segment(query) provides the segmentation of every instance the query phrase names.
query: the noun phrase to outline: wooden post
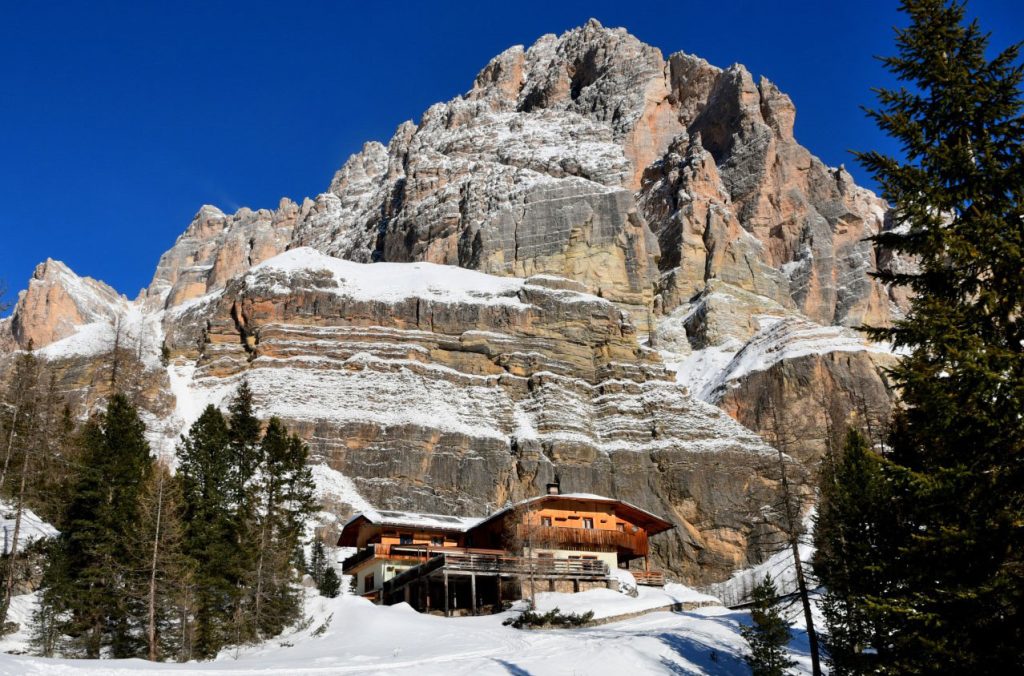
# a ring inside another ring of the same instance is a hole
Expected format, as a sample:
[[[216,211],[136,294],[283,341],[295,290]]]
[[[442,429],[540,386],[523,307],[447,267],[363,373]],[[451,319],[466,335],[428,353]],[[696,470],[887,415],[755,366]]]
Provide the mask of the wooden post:
[[[473,572],[470,577],[471,587],[471,613],[475,616],[477,613],[477,607],[476,584],[476,576]]]
[[[496,575],[497,591],[497,596],[496,594],[497,602],[497,609],[500,611],[502,608],[502,581],[500,573]]]
[[[444,612],[446,617],[450,616],[449,601],[449,592],[448,573],[446,570],[443,575],[444,601]]]

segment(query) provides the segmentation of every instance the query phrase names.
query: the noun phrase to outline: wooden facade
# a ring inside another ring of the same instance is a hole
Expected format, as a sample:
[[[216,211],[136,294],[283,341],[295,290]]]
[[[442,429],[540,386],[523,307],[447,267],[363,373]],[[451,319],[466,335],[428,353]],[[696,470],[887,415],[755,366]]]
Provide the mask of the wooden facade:
[[[522,597],[522,579],[528,579],[542,590],[572,591],[614,584],[610,569],[628,567],[631,561],[643,559],[643,571],[634,571],[641,583],[664,584],[664,576],[648,567],[649,537],[673,527],[671,523],[633,505],[600,496],[577,494],[548,494],[502,510],[482,519],[474,519],[393,512],[369,512],[355,516],[343,528],[338,545],[356,547],[358,551],[343,562],[343,573],[354,576],[357,591],[379,603],[407,602],[418,610],[429,612],[479,612],[501,608],[501,603]]]

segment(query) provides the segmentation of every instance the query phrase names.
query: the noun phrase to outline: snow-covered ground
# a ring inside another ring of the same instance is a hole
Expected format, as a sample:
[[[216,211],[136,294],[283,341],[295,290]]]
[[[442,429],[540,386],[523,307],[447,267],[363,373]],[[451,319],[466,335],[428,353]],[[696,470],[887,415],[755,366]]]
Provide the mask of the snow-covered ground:
[[[482,617],[446,618],[419,614],[404,604],[383,608],[357,597],[343,596],[332,600],[310,595],[307,605],[309,623],[261,646],[226,651],[212,662],[182,664],[148,663],[141,660],[98,661],[54,660],[16,655],[0,655],[0,674],[45,674],[95,676],[119,676],[136,673],[213,674],[406,674],[451,676],[485,674],[515,675],[628,674],[746,674],[750,672],[741,658],[746,646],[738,631],[750,615],[717,605],[686,611],[656,611],[590,628],[527,631],[501,625],[514,611]],[[538,606],[543,610],[555,607],[574,612],[595,611],[595,616],[606,617],[634,613],[682,601],[710,601],[707,597],[677,584],[663,590],[641,587],[636,598],[608,590],[594,590],[578,594],[545,593],[538,596]],[[796,627],[790,648],[799,663],[798,673],[810,673],[805,634]]]

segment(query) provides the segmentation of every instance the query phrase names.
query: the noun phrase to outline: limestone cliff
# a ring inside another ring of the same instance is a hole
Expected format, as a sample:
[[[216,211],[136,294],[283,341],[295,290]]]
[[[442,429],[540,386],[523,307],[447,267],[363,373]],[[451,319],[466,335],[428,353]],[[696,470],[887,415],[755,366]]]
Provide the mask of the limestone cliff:
[[[844,426],[861,409],[885,410],[891,403],[880,369],[890,354],[863,341],[849,326],[889,322],[906,302],[867,276],[879,266],[908,266],[864,239],[887,226],[883,201],[854,184],[846,170],[827,167],[793,138],[794,104],[768,80],[755,81],[741,65],[721,69],[689,54],[663,54],[626,33],[591,23],[502,53],[485,66],[465,95],[429,108],[417,123],[404,122],[386,145],[371,141],[349,159],[317,197],[229,215],[205,205],[160,261],[149,289],[134,303],[52,261],[40,267],[9,320],[0,322],[0,370],[29,341],[54,363],[66,390],[85,411],[107,395],[103,367],[114,341],[124,338],[139,358],[137,391],[155,444],[166,451],[207,402],[221,403],[243,377],[251,381],[263,413],[280,415],[312,442],[323,492],[341,511],[354,504],[474,514],[535,491],[557,474],[566,490],[608,493],[670,516],[679,528],[656,549],[661,562],[693,583],[716,580],[763,557],[762,542],[778,526],[761,508],[772,501],[772,451],[751,430],[763,432],[770,410],[802,420],[803,434],[794,456],[813,465],[824,444],[824,430]]]

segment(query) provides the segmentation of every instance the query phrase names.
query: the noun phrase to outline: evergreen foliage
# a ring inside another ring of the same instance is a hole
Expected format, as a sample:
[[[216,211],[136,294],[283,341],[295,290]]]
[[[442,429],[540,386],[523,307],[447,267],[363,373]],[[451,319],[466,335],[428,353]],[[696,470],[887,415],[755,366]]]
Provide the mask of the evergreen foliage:
[[[906,534],[901,532],[903,520],[894,509],[899,504],[894,493],[899,473],[889,462],[870,450],[867,439],[858,431],[850,429],[839,457],[826,456],[821,479],[820,496],[815,531],[814,573],[825,590],[820,606],[825,619],[827,632],[825,642],[832,673],[837,675],[871,673],[877,660],[879,645],[884,652],[887,643],[875,607],[894,591],[894,581],[885,577],[888,569],[880,565],[898,557],[897,545]]]
[[[743,658],[751,668],[753,676],[783,676],[789,668],[797,664],[787,655],[786,648],[790,640],[790,624],[784,619],[776,606],[777,590],[770,576],[766,575],[765,579],[754,588],[752,597],[753,605],[751,611],[753,624],[742,628],[741,633],[750,645],[750,652]]]
[[[337,572],[333,565],[328,565],[324,572],[323,577],[318,587],[320,594],[325,597],[330,598],[334,598],[338,596],[341,590],[341,580]]]
[[[255,526],[252,531],[256,535],[254,567],[249,570],[247,587],[250,595],[248,605],[251,610],[251,629],[257,639],[276,635],[299,616],[301,609],[301,596],[294,587],[294,571],[304,569],[299,555],[305,523],[315,506],[313,497],[314,485],[311,472],[307,464],[308,448],[297,436],[289,434],[282,422],[276,417],[270,419],[259,446],[259,463],[256,468],[254,485],[255,507]]]
[[[309,566],[307,571],[319,589],[323,581],[325,572],[328,566],[327,559],[323,543],[319,538],[315,537],[312,544],[312,549]]]
[[[75,437],[78,479],[73,483],[59,538],[48,545],[49,554],[33,628],[32,646],[41,656],[58,654],[188,660],[215,657],[224,647],[274,636],[296,619],[302,610],[297,575],[305,568],[300,553],[308,519],[315,507],[307,446],[274,418],[263,435],[253,411],[251,393],[244,385],[232,403],[230,421],[216,408],[209,406],[179,443],[177,474],[151,458],[140,419],[126,396],[114,395],[104,416],[89,421]],[[65,416],[54,416],[59,428],[67,424]]]
[[[233,619],[237,605],[245,553],[241,548],[245,543],[237,531],[238,522],[235,517],[235,495],[231,481],[235,469],[232,462],[229,429],[222,413],[211,405],[207,407],[178,447],[179,472],[184,498],[184,550],[194,565],[196,592],[192,653],[199,658],[214,657],[221,647],[231,642],[234,636]]]
[[[113,657],[131,657],[139,652],[139,637],[132,632],[131,617],[134,609],[131,596],[132,570],[125,567],[137,557],[126,534],[136,532],[141,523],[139,505],[141,491],[149,477],[152,465],[144,427],[135,409],[123,395],[114,395],[102,420],[89,421],[81,436],[83,470],[76,485],[58,547],[57,564],[52,567],[46,596],[59,595],[58,608],[70,614],[65,631],[76,638],[76,645],[88,657],[99,657],[105,647]]]
[[[881,673],[1019,673],[1024,671],[1024,558],[1024,273],[1024,131],[1019,44],[988,58],[988,38],[975,22],[965,22],[965,5],[941,0],[905,0],[901,7],[911,22],[897,32],[897,54],[882,61],[904,84],[903,88],[878,90],[879,109],[869,112],[881,129],[901,143],[902,159],[871,152],[859,156],[893,206],[893,228],[876,237],[876,244],[894,251],[905,264],[879,274],[883,281],[908,286],[914,293],[910,313],[890,328],[872,329],[872,336],[910,350],[891,373],[903,402],[890,433],[888,462],[880,463],[849,447],[850,472],[862,473],[883,501],[872,508],[858,486],[847,495],[833,494],[821,537],[826,584],[835,585],[833,614],[842,631],[831,639],[844,660],[863,639],[872,642],[878,654],[874,668]],[[861,548],[875,545],[884,556],[873,560]],[[848,553],[845,571],[836,552]]]

